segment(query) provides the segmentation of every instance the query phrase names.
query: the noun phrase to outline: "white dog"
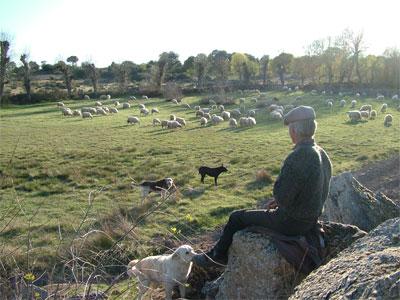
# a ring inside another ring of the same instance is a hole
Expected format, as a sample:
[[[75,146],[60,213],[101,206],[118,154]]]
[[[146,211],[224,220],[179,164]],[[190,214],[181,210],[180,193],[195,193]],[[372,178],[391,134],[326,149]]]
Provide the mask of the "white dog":
[[[160,255],[147,257],[141,260],[132,260],[128,265],[127,275],[131,276],[135,275],[138,279],[139,289],[138,299],[141,300],[143,296],[149,288],[151,286],[164,286],[166,295],[166,300],[171,300],[173,287],[179,285],[180,297],[185,298],[185,286],[192,267],[191,259],[196,254],[191,246],[187,245],[182,245],[175,250],[171,255]]]

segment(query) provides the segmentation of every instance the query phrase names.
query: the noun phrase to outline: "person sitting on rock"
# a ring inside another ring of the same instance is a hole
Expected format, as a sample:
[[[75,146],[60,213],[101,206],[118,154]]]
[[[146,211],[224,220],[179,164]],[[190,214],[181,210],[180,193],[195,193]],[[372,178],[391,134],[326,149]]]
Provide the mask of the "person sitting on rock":
[[[268,204],[267,209],[247,210],[237,210],[231,214],[220,238],[213,248],[207,252],[195,255],[192,260],[197,266],[205,268],[219,264],[226,264],[228,260],[228,250],[231,244],[234,233],[251,226],[262,226],[288,236],[304,235],[315,226],[319,217],[328,194],[332,170],[331,162],[327,154],[314,140],[314,136],[317,126],[315,111],[311,106],[300,106],[288,112],[284,117],[284,124],[288,126],[290,137],[295,147],[285,160],[273,188],[274,200]]]

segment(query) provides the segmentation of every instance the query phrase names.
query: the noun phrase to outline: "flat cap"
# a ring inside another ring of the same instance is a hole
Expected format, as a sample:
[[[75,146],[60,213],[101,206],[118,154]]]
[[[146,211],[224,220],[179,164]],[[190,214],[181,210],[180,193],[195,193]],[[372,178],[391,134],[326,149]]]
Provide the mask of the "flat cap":
[[[303,120],[311,119],[315,120],[316,116],[315,112],[313,108],[309,106],[299,106],[291,110],[284,116],[283,121],[284,119],[284,124],[287,125],[291,123]]]

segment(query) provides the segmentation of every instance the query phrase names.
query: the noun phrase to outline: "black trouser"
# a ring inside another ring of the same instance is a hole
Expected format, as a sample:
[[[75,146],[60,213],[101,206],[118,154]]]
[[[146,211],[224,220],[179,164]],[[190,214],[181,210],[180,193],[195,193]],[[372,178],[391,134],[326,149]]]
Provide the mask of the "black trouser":
[[[225,226],[221,237],[212,250],[213,250],[215,255],[219,257],[226,257],[230,246],[231,245],[233,236],[236,232],[251,226],[262,226],[278,232],[285,235],[303,235],[315,225],[315,222],[304,222],[295,220],[284,214],[282,210],[278,208],[275,210],[238,210],[231,213],[228,223]]]

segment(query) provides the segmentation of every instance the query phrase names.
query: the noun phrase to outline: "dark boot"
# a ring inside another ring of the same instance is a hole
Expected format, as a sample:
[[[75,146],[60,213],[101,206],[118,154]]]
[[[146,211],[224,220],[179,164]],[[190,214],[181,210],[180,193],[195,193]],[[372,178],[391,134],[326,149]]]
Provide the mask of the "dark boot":
[[[206,269],[212,267],[225,267],[228,261],[228,257],[224,255],[218,255],[215,250],[210,250],[209,252],[197,254],[192,258],[192,262],[199,267]]]

